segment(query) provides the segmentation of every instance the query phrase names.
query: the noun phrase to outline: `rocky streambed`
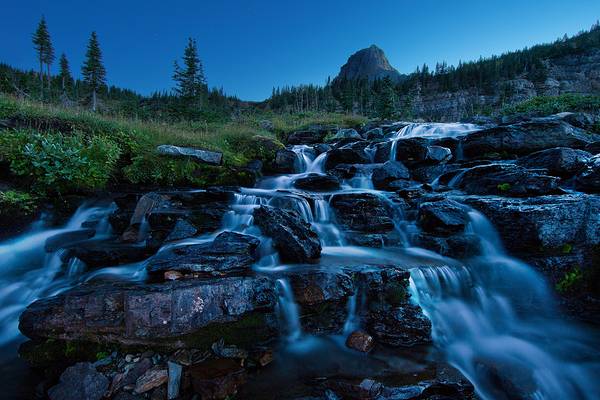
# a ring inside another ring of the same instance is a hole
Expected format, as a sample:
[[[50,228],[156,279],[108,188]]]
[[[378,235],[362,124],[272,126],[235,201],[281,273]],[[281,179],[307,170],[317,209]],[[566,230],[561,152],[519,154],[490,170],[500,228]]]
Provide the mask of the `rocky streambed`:
[[[597,398],[600,356],[592,324],[597,323],[598,263],[600,240],[600,137],[590,131],[594,119],[580,114],[562,114],[501,125],[379,123],[351,130],[320,127],[293,133],[268,170],[279,174],[259,177],[254,188],[216,187],[207,189],[117,193],[85,203],[63,227],[49,228],[36,224],[31,231],[0,246],[9,274],[2,278],[2,342],[8,354],[20,342],[19,356],[39,373],[36,384],[20,390],[23,398],[78,399],[223,399],[227,398],[286,399]]]

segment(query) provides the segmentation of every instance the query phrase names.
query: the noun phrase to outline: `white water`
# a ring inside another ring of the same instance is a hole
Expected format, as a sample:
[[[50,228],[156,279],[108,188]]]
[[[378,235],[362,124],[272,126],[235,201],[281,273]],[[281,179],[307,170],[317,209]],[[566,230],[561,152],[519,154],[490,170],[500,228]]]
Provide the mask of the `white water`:
[[[40,224],[34,224],[31,230],[14,239],[6,241],[0,244],[0,258],[2,262],[0,281],[0,346],[12,341],[20,335],[17,328],[19,315],[27,306],[38,298],[53,295],[70,287],[71,280],[77,277],[84,269],[80,262],[73,261],[64,275],[63,271],[62,249],[50,254],[45,251],[45,244],[47,239],[55,235],[75,230],[81,229],[82,223],[92,220],[98,220],[96,236],[101,237],[109,235],[109,226],[107,222],[107,215],[114,208],[110,207],[93,207],[81,206],[63,228],[55,229],[46,229]]]
[[[262,204],[294,210],[318,232],[323,248],[321,263],[324,268],[341,265],[396,264],[411,268],[411,293],[432,322],[435,344],[445,352],[449,361],[473,382],[480,397],[487,399],[521,398],[540,399],[600,399],[598,384],[599,356],[586,335],[579,329],[558,319],[554,300],[542,277],[527,265],[506,255],[495,229],[483,215],[471,211],[469,231],[481,238],[482,250],[480,256],[462,263],[410,245],[411,229],[415,229],[414,221],[408,221],[386,193],[373,190],[370,175],[359,176],[344,183],[343,189],[332,193],[300,193],[292,188],[294,180],[309,173],[324,174],[325,153],[317,156],[311,146],[295,146],[292,150],[298,155],[297,174],[264,179],[255,189],[243,189],[237,195],[223,221],[222,229],[252,234],[261,238],[261,259],[256,269],[262,272],[289,272],[288,266],[282,265],[271,243],[253,224],[252,212]],[[57,233],[79,228],[83,222],[97,213],[105,215],[109,209],[91,209],[82,207],[64,228],[45,230],[39,227],[16,239],[0,244],[0,252],[3,262],[0,284],[0,345],[12,340],[18,336],[16,327],[18,316],[27,305],[38,298],[58,293],[82,279],[88,280],[111,276],[134,280],[145,280],[145,262],[101,269],[85,276],[85,265],[73,258],[66,267],[61,260],[61,252],[46,254],[43,246],[47,238]],[[394,223],[405,247],[377,249],[350,246],[335,221],[335,215],[329,203],[332,195],[339,193],[366,193],[376,194],[393,212]],[[305,349],[316,344],[315,337],[303,334],[299,308],[288,280],[281,278],[276,281],[278,305],[285,342],[296,349]],[[397,140],[410,137],[440,138],[466,135],[478,129],[475,125],[455,124],[413,124],[404,128],[391,138],[394,158]],[[366,298],[358,291],[347,299],[347,318],[341,333],[345,336],[360,327],[360,312]],[[209,242],[217,233],[166,245],[159,252],[177,246]],[[106,234],[108,225],[104,218],[98,228],[100,234]],[[373,161],[373,148],[366,152]]]
[[[479,395],[485,399],[508,399],[506,392],[515,398],[540,399],[597,399],[600,394],[598,371],[600,367],[598,350],[593,348],[589,338],[576,327],[561,321],[553,299],[542,277],[527,265],[506,255],[494,228],[482,214],[472,211],[470,229],[482,239],[482,255],[468,262],[462,267],[424,267],[411,270],[411,289],[413,296],[432,322],[434,342],[447,354],[448,360],[474,384]]]

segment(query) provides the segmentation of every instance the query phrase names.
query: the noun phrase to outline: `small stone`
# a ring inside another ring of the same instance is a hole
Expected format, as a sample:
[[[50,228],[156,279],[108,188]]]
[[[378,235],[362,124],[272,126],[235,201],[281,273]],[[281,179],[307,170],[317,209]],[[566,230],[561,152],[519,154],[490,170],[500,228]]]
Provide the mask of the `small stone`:
[[[171,400],[177,398],[179,395],[181,379],[182,370],[182,366],[176,363],[169,361],[168,364],[168,391],[167,389],[168,399]]]
[[[125,361],[129,363],[132,362],[132,361],[134,357],[133,355],[129,354],[127,354],[125,358]]]
[[[52,400],[99,400],[103,397],[107,390],[109,385],[109,380],[102,374],[96,371],[91,363],[78,363],[73,366],[66,369],[64,373],[60,376],[60,382],[48,390],[48,397]]]
[[[258,359],[258,362],[261,367],[264,367],[272,362],[274,358],[273,356],[273,352],[270,348],[261,354]]]
[[[137,379],[134,391],[138,394],[144,393],[152,389],[160,386],[168,381],[168,374],[167,370],[161,367],[153,367],[147,371],[141,376]]]
[[[370,335],[365,332],[361,331],[353,331],[348,337],[346,341],[346,346],[357,351],[367,353],[373,349],[374,345],[374,339]]]
[[[171,270],[164,272],[164,279],[167,280],[177,280],[183,278],[183,274],[181,272],[172,270]]]

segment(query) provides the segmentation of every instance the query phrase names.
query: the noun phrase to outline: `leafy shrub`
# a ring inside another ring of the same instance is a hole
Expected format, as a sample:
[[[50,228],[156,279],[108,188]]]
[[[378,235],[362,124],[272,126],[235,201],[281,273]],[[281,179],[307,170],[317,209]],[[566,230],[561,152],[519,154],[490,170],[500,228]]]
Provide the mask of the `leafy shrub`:
[[[33,195],[28,193],[12,190],[5,191],[0,191],[0,215],[4,217],[11,216],[28,215],[33,213],[37,207],[37,198]]]
[[[105,136],[86,137],[78,132],[68,136],[60,133],[41,134],[37,132],[24,130],[5,131],[0,138],[0,159],[10,162],[10,168],[15,175],[31,179],[34,188],[41,191],[56,192],[61,193],[67,191],[83,189],[98,189],[104,187],[113,172],[114,167],[121,153],[119,145]]]
[[[511,188],[511,187],[510,183],[502,183],[497,185],[498,190],[500,190],[502,192],[506,192],[510,190]]]
[[[600,107],[600,96],[592,95],[565,94],[558,96],[538,96],[512,106],[508,106],[501,110],[501,114],[508,115],[522,113],[545,115],[553,114],[563,112],[574,112],[597,111]]]

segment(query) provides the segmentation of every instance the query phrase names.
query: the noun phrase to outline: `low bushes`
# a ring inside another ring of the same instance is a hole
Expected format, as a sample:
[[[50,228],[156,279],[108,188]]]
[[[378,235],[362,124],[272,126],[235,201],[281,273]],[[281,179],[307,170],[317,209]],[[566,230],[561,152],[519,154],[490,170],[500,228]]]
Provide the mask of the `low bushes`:
[[[563,112],[597,112],[600,108],[600,96],[592,95],[565,94],[558,96],[538,96],[514,105],[503,108],[500,113],[504,115],[509,115],[521,113],[540,115],[548,115]]]

